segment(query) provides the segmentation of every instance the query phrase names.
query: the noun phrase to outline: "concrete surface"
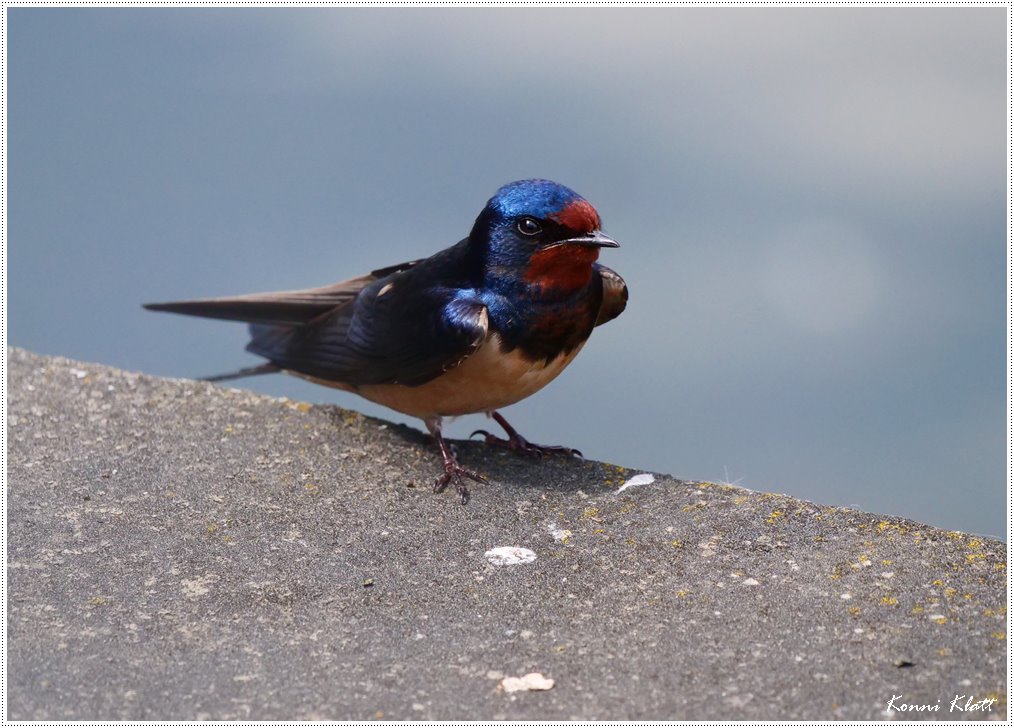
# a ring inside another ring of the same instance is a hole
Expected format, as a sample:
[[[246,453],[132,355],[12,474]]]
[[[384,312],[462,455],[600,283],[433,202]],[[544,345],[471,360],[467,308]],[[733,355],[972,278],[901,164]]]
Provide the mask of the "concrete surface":
[[[462,460],[490,476],[491,486],[475,485],[470,505],[429,491],[439,460],[424,435],[330,406],[290,402],[192,381],[161,379],[9,349],[7,374],[8,718],[18,720],[344,719],[802,719],[967,718],[1006,719],[1006,544],[886,517],[713,483],[685,482],[655,473],[655,482],[616,492],[637,471],[602,463],[557,459],[534,462],[475,443],[458,443]],[[538,558],[523,565],[493,567],[483,554],[499,545],[528,547]],[[548,691],[507,693],[501,680],[535,672],[555,681]],[[940,705],[937,712],[890,712],[888,702],[898,705]],[[988,711],[951,710],[956,696],[963,709],[987,700]]]

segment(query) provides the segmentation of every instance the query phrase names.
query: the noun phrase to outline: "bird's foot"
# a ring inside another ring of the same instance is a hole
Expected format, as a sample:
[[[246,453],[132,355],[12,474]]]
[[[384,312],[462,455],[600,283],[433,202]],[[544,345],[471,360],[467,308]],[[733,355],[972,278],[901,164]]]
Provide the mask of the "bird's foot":
[[[439,417],[432,417],[423,421],[434,438],[440,450],[443,461],[443,474],[434,481],[433,493],[442,493],[452,481],[462,505],[467,504],[470,494],[462,478],[466,478],[488,485],[488,480],[480,474],[461,466],[457,461],[457,449],[443,438],[441,428],[441,421]]]
[[[500,424],[508,435],[507,439],[498,437],[484,430],[478,430],[472,433],[471,438],[478,434],[483,435],[486,444],[499,447],[503,447],[512,451],[531,457],[540,458],[547,454],[561,454],[566,456],[583,458],[582,453],[578,450],[568,447],[539,445],[529,442],[512,427],[499,412],[493,411],[488,414]]]
[[[442,493],[453,480],[456,491],[463,506],[467,503],[471,495],[462,478],[468,478],[484,484],[488,484],[488,480],[478,473],[460,466],[452,456],[444,458],[444,473],[434,482],[433,493]]]
[[[535,458],[541,458],[549,454],[558,454],[573,457],[584,457],[579,450],[563,446],[550,446],[531,443],[515,432],[506,439],[492,434],[485,430],[476,430],[469,436],[482,435],[487,445],[504,448],[516,453]]]

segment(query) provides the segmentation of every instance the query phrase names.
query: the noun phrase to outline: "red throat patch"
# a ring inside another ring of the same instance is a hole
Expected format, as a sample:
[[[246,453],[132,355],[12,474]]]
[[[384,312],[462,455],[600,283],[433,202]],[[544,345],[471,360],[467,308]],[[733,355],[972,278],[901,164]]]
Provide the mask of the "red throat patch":
[[[592,205],[585,200],[579,199],[568,204],[558,214],[548,216],[552,220],[579,233],[586,233],[598,230],[601,226],[599,215]]]
[[[539,251],[532,255],[525,273],[525,280],[535,286],[573,291],[588,286],[591,280],[593,263],[598,259],[599,248],[574,245],[562,245]]]

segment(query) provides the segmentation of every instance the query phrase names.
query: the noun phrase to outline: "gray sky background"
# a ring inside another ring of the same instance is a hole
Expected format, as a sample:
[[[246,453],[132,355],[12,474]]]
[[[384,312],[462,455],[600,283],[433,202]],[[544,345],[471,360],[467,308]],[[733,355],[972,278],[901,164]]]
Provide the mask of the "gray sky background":
[[[599,330],[570,369],[547,389],[505,413],[532,441],[578,446],[591,458],[910,517],[950,528],[999,535],[1005,532],[1006,15],[1003,8],[717,9],[13,9],[8,8],[8,342],[31,349],[170,376],[200,376],[250,364],[244,326],[143,312],[141,302],[314,286],[434,252],[463,238],[487,198],[505,181],[536,176],[559,180],[591,200],[622,247],[601,258],[628,280],[632,299],[625,315]],[[340,405],[404,421],[357,398],[276,375],[241,384],[266,393]],[[453,423],[455,437],[487,424],[477,415]]]

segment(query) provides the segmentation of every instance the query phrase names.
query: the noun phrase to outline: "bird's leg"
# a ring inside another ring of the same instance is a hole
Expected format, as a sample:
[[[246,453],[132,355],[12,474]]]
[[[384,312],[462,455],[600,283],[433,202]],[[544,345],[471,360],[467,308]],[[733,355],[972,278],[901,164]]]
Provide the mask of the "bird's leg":
[[[430,433],[436,441],[442,455],[444,472],[434,483],[433,491],[438,494],[445,489],[453,479],[456,491],[463,505],[467,503],[469,498],[469,492],[463,481],[462,476],[469,478],[477,482],[488,484],[487,480],[481,475],[459,465],[453,447],[449,445],[442,436],[441,421],[439,417],[425,419],[425,423]]]
[[[506,448],[512,451],[533,457],[541,457],[548,453],[555,453],[578,457],[583,457],[581,452],[572,448],[561,446],[549,446],[530,443],[513,428],[499,412],[493,411],[488,413],[506,432],[508,439],[498,437],[484,430],[478,430],[472,433],[473,438],[477,433],[483,435],[486,444]]]

